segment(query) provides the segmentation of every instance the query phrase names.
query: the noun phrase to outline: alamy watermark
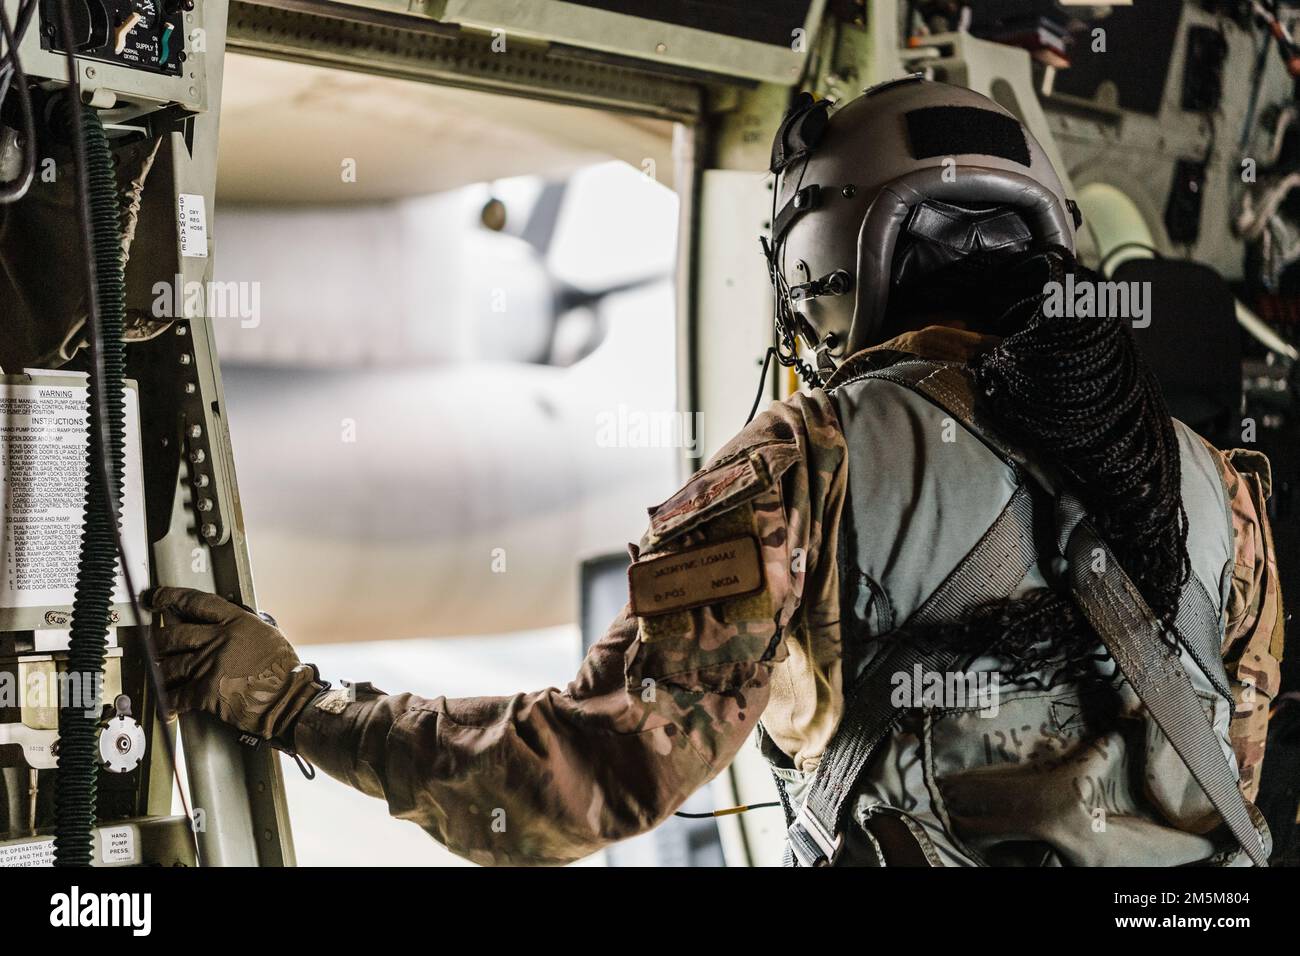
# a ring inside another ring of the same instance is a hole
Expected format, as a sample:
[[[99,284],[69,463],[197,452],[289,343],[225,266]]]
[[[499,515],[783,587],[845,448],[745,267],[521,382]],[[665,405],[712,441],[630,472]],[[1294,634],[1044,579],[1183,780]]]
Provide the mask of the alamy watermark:
[[[172,280],[156,282],[152,288],[154,298],[151,309],[154,318],[163,319],[190,318],[225,319],[238,319],[242,328],[255,328],[260,325],[260,281],[185,281],[183,275],[175,274]]]
[[[897,671],[892,676],[891,705],[898,708],[976,708],[982,717],[996,717],[999,711],[1000,691],[1000,676],[998,672],[953,671],[949,672],[927,671],[917,662],[911,671]]]
[[[596,418],[596,445],[603,448],[683,448],[693,453],[698,450],[702,414],[672,411],[645,411],[632,409],[621,403],[616,409],[597,412]]]
[[[150,936],[152,926],[151,913],[152,896],[147,892],[106,892],[82,891],[76,884],[67,892],[54,893],[50,899],[50,926],[57,928],[129,928],[134,937]]]
[[[0,671],[0,708],[10,709],[29,708],[77,708],[92,716],[98,715],[102,708],[104,676],[102,672],[54,671],[39,669],[28,672],[22,680],[12,671]]]
[[[1043,314],[1049,318],[1069,317],[1076,318],[1120,318],[1131,319],[1133,328],[1145,328],[1150,325],[1151,283],[1142,281],[1106,281],[1076,280],[1073,274],[1067,274],[1064,283],[1049,280],[1044,286]]]

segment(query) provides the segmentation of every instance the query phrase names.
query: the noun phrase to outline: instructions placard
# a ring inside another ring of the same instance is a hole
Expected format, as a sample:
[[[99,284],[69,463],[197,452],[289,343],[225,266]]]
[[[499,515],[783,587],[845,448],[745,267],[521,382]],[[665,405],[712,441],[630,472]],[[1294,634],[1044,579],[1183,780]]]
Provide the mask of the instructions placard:
[[[0,608],[70,607],[75,587],[83,517],[87,466],[87,389],[84,376],[70,376],[61,384],[21,384],[0,380],[0,522],[4,527],[0,545]],[[125,394],[125,458],[121,533],[137,587],[144,587],[148,574],[137,395],[130,387]],[[113,603],[125,603],[128,599],[119,564]]]
[[[0,845],[0,867],[52,867],[54,863],[54,838],[47,838],[36,840]]]
[[[136,863],[135,840],[135,831],[132,826],[125,825],[99,829],[96,836],[101,862],[106,864],[119,863]]]

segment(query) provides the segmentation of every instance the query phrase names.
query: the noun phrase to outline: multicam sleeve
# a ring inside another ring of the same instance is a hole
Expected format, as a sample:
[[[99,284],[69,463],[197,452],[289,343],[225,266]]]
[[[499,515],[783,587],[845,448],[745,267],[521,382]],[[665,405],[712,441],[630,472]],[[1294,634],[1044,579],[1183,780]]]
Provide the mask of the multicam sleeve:
[[[629,604],[589,654],[569,687],[507,697],[426,700],[409,694],[390,696],[364,688],[352,698],[331,691],[305,712],[295,728],[295,746],[329,774],[388,803],[391,814],[415,822],[454,852],[482,864],[563,864],[655,826],[729,764],[754,727],[768,700],[771,669],[785,654],[782,636],[800,610],[804,583],[822,565],[815,551],[825,510],[827,448],[843,447],[833,407],[821,392],[773,404],[668,501],[651,510],[650,529],[632,553]],[[795,548],[808,558],[791,560]]]
[[[1216,453],[1229,503],[1235,535],[1235,553],[1227,604],[1227,618],[1223,654],[1225,666],[1236,700],[1236,711],[1229,730],[1238,762],[1243,792],[1252,801],[1259,789],[1259,773],[1264,754],[1270,705],[1278,690],[1284,633],[1284,616],[1272,534],[1265,507],[1272,488],[1268,460],[1259,452],[1238,449]]]

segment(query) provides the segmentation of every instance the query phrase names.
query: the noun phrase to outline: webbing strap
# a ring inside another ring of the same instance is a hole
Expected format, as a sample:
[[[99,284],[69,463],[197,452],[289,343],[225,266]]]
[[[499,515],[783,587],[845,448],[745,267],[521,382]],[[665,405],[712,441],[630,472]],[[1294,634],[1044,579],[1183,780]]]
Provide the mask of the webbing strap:
[[[1106,544],[1086,520],[1080,522],[1068,544],[1069,575],[1073,596],[1146,709],[1216,808],[1241,846],[1257,866],[1266,866],[1269,848],[1263,834],[1254,826],[1234,773],[1176,652],[1161,640],[1159,622]]]
[[[891,703],[888,691],[892,673],[911,673],[918,665],[925,672],[945,672],[957,661],[961,652],[911,637],[894,641],[869,667],[846,696],[849,703],[839,727],[815,773],[805,801],[788,832],[794,859],[802,866],[826,865],[832,861],[841,841],[840,824],[844,802],[881,741],[902,710]],[[1008,596],[1038,558],[1032,535],[1032,498],[1024,485],[1014,492],[1003,511],[972,550],[902,627],[904,631],[948,622],[971,605]]]
[[[984,423],[977,422],[968,370],[962,365],[907,358],[863,373],[846,366],[843,380],[831,383],[836,387],[866,377],[882,379],[917,392],[946,411],[977,436],[1002,459],[1030,476],[1051,494],[1058,495],[1057,511],[1058,551],[1064,556],[1070,535],[1084,515],[1085,509],[1076,496],[1058,488],[1059,480],[1043,472]],[[1185,648],[1219,693],[1233,706],[1234,702],[1221,656],[1222,637],[1217,604],[1194,574],[1181,595],[1176,624]]]
[[[1187,650],[1221,695],[1235,708],[1235,700],[1229,687],[1222,657],[1222,636],[1219,629],[1219,618],[1215,605],[1198,577],[1193,574],[1188,586],[1182,593],[1175,624]]]
[[[1218,607],[1194,572],[1181,594],[1175,623],[1185,648],[1216,689],[1231,706],[1235,705],[1221,657],[1222,636],[1219,627]],[[1072,534],[1085,517],[1085,507],[1073,492],[1066,491],[1057,498],[1056,507],[1057,549],[1061,555],[1066,555]]]

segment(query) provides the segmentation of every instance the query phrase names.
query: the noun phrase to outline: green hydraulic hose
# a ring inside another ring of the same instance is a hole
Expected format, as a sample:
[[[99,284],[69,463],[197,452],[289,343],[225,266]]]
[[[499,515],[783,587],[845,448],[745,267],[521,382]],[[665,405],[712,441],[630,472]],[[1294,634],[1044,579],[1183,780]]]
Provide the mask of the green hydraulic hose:
[[[84,137],[94,255],[95,288],[102,336],[102,390],[90,381],[87,461],[88,469],[80,554],[70,626],[70,643],[67,664],[68,679],[60,701],[56,797],[55,865],[84,866],[91,865],[99,765],[97,757],[102,685],[111,602],[118,563],[115,522],[121,503],[124,460],[123,445],[125,370],[125,351],[122,340],[125,315],[124,274],[119,203],[114,171],[114,159],[100,119],[91,107],[81,107],[81,130]],[[111,502],[105,487],[105,459]]]

